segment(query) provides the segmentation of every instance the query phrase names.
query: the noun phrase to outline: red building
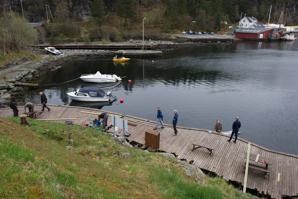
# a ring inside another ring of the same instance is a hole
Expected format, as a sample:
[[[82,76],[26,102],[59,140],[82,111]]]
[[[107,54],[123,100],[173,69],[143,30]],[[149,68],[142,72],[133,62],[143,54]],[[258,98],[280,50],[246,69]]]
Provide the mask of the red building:
[[[273,31],[273,28],[267,28],[254,17],[244,17],[239,21],[239,25],[235,31],[235,37],[239,39],[258,40],[267,40],[271,39]]]
[[[267,29],[263,28],[265,29],[236,29],[235,32],[235,37],[239,39],[252,40],[270,40],[272,35],[273,29]]]

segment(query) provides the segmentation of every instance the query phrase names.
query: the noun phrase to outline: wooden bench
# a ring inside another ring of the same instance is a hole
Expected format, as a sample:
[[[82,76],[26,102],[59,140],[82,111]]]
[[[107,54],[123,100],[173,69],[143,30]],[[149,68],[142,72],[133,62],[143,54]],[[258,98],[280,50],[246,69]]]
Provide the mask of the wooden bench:
[[[265,174],[265,177],[270,175],[269,167],[270,163],[269,165],[268,161],[262,160],[259,159],[260,155],[260,154],[255,155],[257,156],[251,156],[249,161],[248,168],[251,169],[258,171],[259,171]]]
[[[205,146],[201,144],[200,145],[198,144],[193,144],[193,146],[192,151],[193,151],[200,148],[204,148],[208,150],[211,156],[213,154],[213,150],[215,149],[209,146]]]

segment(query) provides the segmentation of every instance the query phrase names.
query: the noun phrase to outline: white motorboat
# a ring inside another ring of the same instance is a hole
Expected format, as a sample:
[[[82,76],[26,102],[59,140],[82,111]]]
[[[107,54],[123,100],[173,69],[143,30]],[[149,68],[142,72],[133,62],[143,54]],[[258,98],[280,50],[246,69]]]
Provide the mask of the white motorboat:
[[[109,74],[102,74],[98,71],[94,74],[90,74],[82,75],[81,74],[80,79],[86,82],[97,83],[107,83],[120,81],[122,80],[121,77],[118,76],[114,74],[113,75]]]
[[[48,52],[54,55],[63,55],[63,53],[54,47],[45,47],[44,49]]]
[[[296,39],[295,34],[293,33],[285,33],[283,37],[281,37],[282,40],[287,41],[295,41]]]
[[[117,99],[113,96],[112,96],[111,92],[107,92],[107,93],[101,89],[96,87],[84,87],[77,90],[78,91],[68,92],[67,94],[70,99],[75,101],[88,102],[107,102],[111,103]]]

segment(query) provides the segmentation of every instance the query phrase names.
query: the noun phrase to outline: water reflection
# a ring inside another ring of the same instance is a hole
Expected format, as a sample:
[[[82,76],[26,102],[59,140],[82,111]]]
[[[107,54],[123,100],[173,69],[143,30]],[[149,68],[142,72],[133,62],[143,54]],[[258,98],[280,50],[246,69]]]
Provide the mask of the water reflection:
[[[223,123],[224,130],[230,130],[235,115],[239,115],[243,124],[241,136],[262,145],[278,150],[298,154],[298,135],[296,129],[298,129],[298,116],[297,111],[298,103],[297,80],[298,72],[297,42],[274,42],[270,43],[252,42],[239,42],[241,43],[205,46],[180,49],[170,52],[160,59],[149,60],[133,59],[126,65],[114,65],[110,58],[89,57],[85,60],[73,60],[67,63],[61,68],[44,76],[41,82],[45,87],[45,91],[49,98],[49,103],[58,104],[70,104],[66,94],[86,84],[78,80],[65,84],[52,87],[46,85],[77,78],[82,74],[100,72],[108,74],[115,74],[125,78],[120,85],[112,89],[113,95],[126,100],[123,104],[115,103],[111,106],[104,106],[109,110],[143,117],[150,119],[155,119],[155,110],[158,105],[164,111],[165,121],[171,123],[172,109],[178,109],[181,117],[179,121],[179,125],[212,129],[215,119],[220,119]],[[39,102],[39,98],[36,91],[26,93],[27,99]],[[71,105],[76,105],[101,108],[101,104],[84,104],[71,102]]]

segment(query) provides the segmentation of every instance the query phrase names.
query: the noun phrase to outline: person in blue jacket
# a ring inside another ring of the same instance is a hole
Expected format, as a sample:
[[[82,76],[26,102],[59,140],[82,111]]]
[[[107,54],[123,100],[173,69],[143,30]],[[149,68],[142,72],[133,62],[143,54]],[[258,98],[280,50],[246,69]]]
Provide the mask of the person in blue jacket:
[[[157,119],[162,129],[163,127],[164,129],[163,115],[162,111],[161,110],[159,106],[157,109]]]
[[[174,135],[176,136],[178,132],[176,127],[178,120],[179,114],[178,116],[178,111],[176,110],[172,111],[174,112],[173,121],[173,125]]]
[[[232,128],[232,132],[229,140],[227,141],[230,142],[232,140],[233,136],[234,134],[235,136],[234,142],[235,144],[238,136],[238,134],[239,130],[241,126],[241,121],[240,123],[239,117],[236,117],[234,122],[233,123]]]

